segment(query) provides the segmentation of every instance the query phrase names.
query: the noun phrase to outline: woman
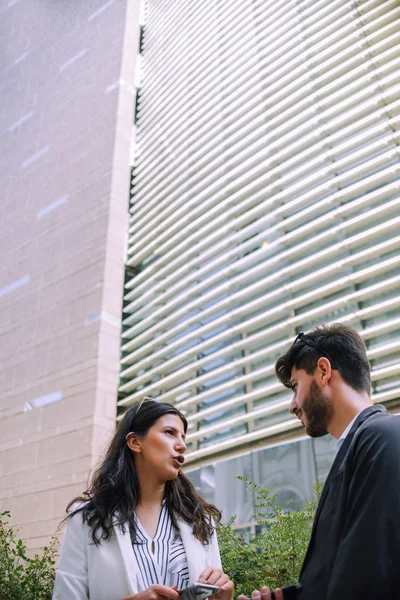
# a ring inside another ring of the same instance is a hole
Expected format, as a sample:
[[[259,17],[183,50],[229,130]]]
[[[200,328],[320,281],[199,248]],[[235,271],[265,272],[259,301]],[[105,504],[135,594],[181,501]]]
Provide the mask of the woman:
[[[221,516],[219,511],[200,497],[191,482],[181,471],[184,459],[187,422],[183,414],[171,405],[146,398],[126,412],[102,462],[95,474],[88,490],[69,504],[66,510],[73,509],[66,519],[67,525],[62,544],[52,600],[179,600],[178,591],[196,582],[217,585],[220,589],[217,595],[220,600],[232,600],[233,584],[221,569],[221,563],[213,521]]]

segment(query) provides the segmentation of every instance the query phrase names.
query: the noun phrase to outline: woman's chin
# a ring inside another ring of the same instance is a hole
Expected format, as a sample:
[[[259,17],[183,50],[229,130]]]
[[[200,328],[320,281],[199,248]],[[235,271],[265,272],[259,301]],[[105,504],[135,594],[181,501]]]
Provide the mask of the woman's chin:
[[[179,474],[179,470],[175,469],[173,470],[172,470],[167,473],[165,473],[165,481],[171,481],[176,480]]]

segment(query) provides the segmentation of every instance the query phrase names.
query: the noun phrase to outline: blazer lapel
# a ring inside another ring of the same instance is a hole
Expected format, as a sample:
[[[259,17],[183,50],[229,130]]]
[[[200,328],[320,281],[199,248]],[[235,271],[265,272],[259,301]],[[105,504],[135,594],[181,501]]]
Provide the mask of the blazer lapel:
[[[331,481],[337,473],[346,455],[352,439],[354,434],[353,428],[356,424],[357,420],[353,425],[353,426],[340,448],[336,456],[329,473],[324,485],[318,505],[313,525],[312,532],[312,536],[327,496],[330,488]]]
[[[386,412],[385,408],[379,405],[375,405],[363,410],[358,416],[341,446],[334,461],[323,489],[316,513],[313,529],[314,530],[328,493],[331,481],[338,472],[347,455],[349,449],[353,441],[355,435],[360,426],[373,415],[379,412]]]
[[[205,548],[201,542],[193,536],[191,527],[182,520],[178,518],[178,524],[183,545],[185,549],[190,579],[191,583],[196,583],[200,574],[208,566]],[[127,580],[132,594],[138,593],[139,589],[144,589],[144,584],[141,577],[138,565],[133,552],[130,533],[127,528],[124,533],[121,527],[114,522],[114,531],[124,564]]]
[[[178,523],[182,541],[185,549],[188,566],[190,580],[192,584],[196,583],[201,573],[207,566],[206,554],[204,547],[200,541],[193,536],[191,527],[181,519],[178,519]]]
[[[133,594],[137,593],[140,589],[144,589],[144,587],[140,574],[139,568],[133,552],[131,538],[128,527],[127,525],[124,533],[122,527],[114,523],[114,530],[124,565],[127,579],[130,589],[130,593]]]
[[[310,541],[305,558],[303,563],[302,570],[303,571],[312,547],[315,532],[318,522],[321,513],[330,488],[331,481],[335,477],[346,458],[349,449],[353,441],[355,435],[360,426],[367,420],[375,414],[380,412],[383,413],[387,412],[383,406],[379,405],[375,405],[363,410],[358,416],[341,446],[334,461],[325,483],[323,489],[318,505],[312,528]]]

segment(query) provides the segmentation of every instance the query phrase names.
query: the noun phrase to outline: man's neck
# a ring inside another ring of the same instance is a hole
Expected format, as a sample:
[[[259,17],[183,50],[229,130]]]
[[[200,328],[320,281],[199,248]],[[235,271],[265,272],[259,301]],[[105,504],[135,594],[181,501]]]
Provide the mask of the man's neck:
[[[334,399],[335,409],[334,416],[329,426],[328,430],[331,435],[337,439],[339,439],[342,434],[354,418],[363,410],[373,405],[370,396],[365,392],[358,392],[347,386],[345,390],[341,390]]]

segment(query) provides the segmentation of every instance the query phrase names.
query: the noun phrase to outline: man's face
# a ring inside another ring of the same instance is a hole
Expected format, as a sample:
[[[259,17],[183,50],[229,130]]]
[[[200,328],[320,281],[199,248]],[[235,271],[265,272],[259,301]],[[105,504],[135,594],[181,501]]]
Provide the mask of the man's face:
[[[305,370],[293,368],[291,374],[291,380],[293,392],[293,397],[290,409],[291,413],[297,416],[305,428],[307,433],[311,437],[319,437],[327,434],[329,425],[334,415],[332,400],[324,394],[318,385],[313,375],[308,375]]]

